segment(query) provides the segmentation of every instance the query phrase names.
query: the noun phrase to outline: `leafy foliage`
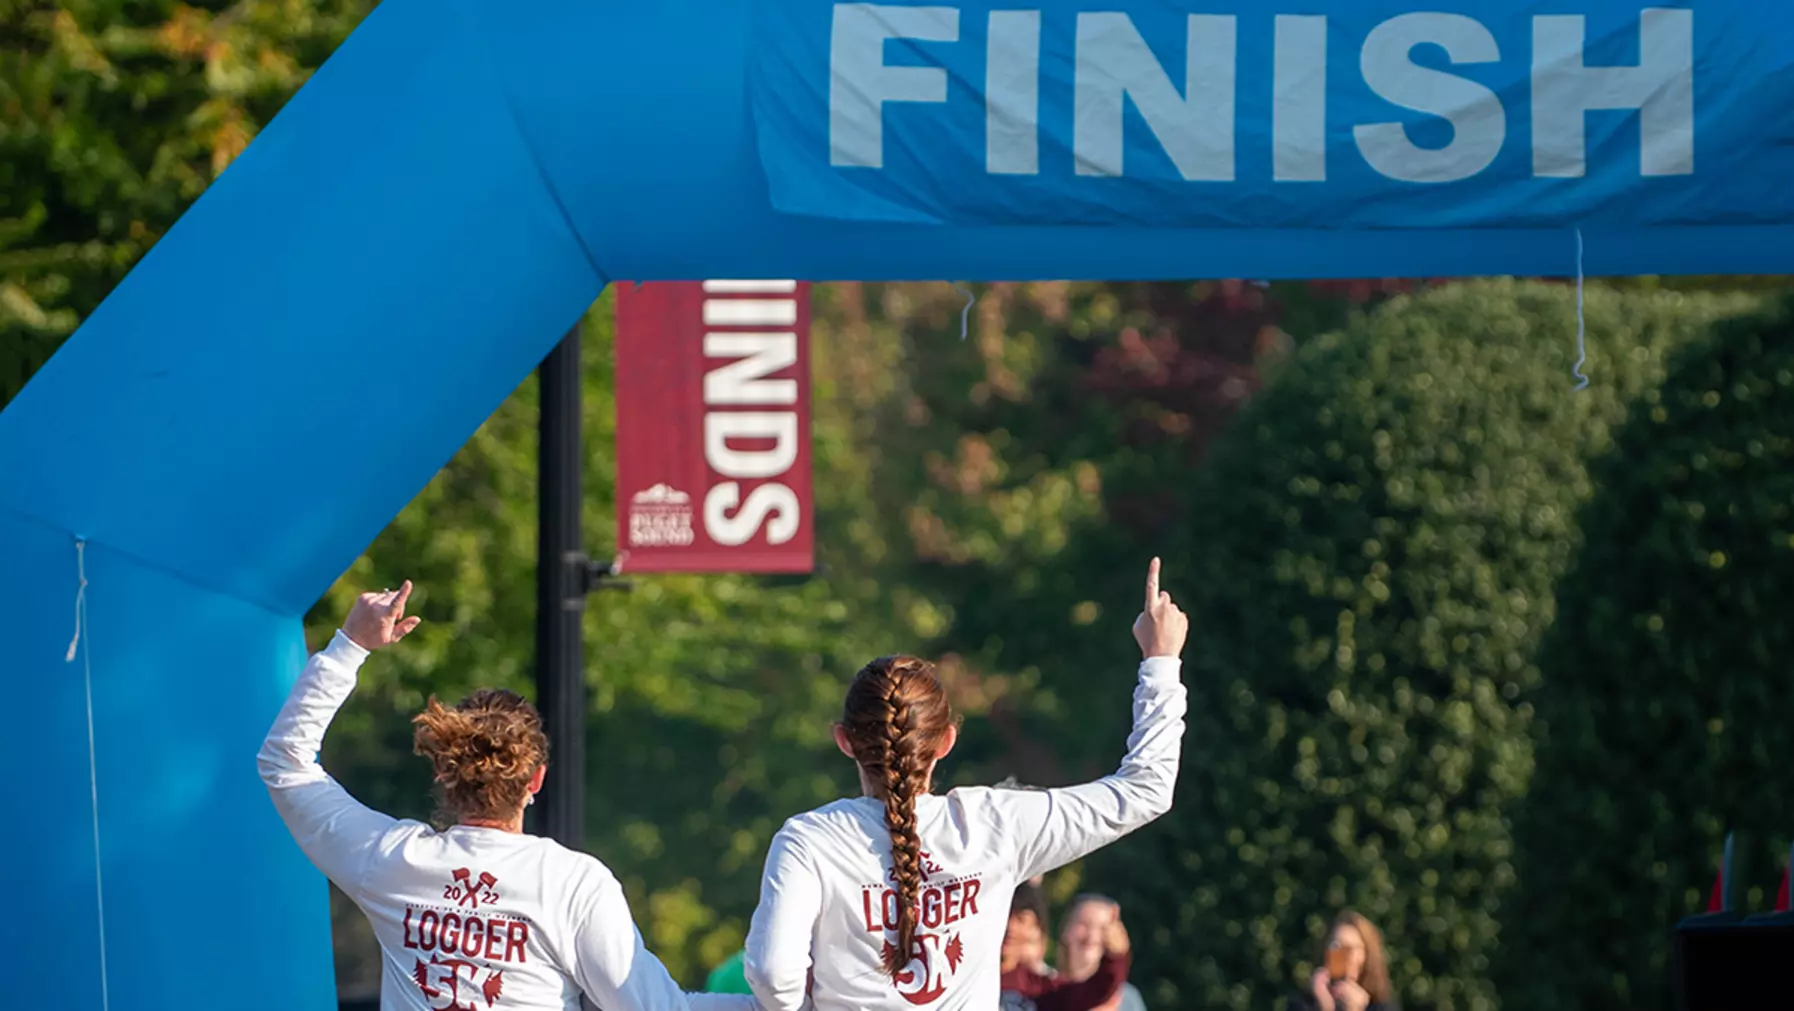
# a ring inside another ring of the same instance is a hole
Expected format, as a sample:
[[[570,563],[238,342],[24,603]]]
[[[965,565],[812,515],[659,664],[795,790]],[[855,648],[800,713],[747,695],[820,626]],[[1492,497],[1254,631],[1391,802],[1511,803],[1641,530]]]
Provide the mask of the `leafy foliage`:
[[[370,0],[242,0],[221,11],[165,0],[126,3],[122,0],[0,1],[0,179],[0,350],[1,407],[178,216],[233,159],[370,8]]]
[[[1336,909],[1353,905],[1381,926],[1392,944],[1392,973],[1407,1007],[1492,1008],[1497,996],[1487,979],[1503,899],[1515,879],[1505,807],[1524,793],[1532,772],[1530,695],[1539,685],[1536,646],[1553,617],[1553,591],[1579,540],[1573,516],[1592,491],[1586,460],[1608,448],[1627,401],[1660,380],[1665,355],[1738,301],[1676,294],[1622,297],[1591,289],[1587,315],[1594,386],[1570,391],[1576,310],[1565,287],[1488,281],[1399,299],[1306,346],[1214,450],[1166,555],[1171,590],[1184,596],[1194,619],[1190,724],[1177,803],[1146,860],[1137,849],[1114,858],[1133,870],[1119,896],[1152,938],[1140,948],[1149,1001],[1173,1006],[1262,1007],[1292,991],[1312,968],[1307,957]]]
[[[1726,831],[1751,832],[1763,851],[1751,854],[1756,867],[1779,870],[1786,856],[1794,789],[1787,774],[1794,687],[1786,662],[1794,647],[1794,436],[1794,304],[1784,303],[1761,314],[1726,323],[1677,359],[1665,384],[1639,398],[1613,449],[1594,469],[1600,491],[1581,513],[1587,543],[1559,591],[1560,618],[1540,651],[1545,683],[1536,700],[1543,727],[1534,786],[1518,818],[1520,888],[1507,918],[1498,978],[1508,1006],[1549,1011],[1592,1007],[1667,1008],[1667,935],[1677,919],[1703,909]],[[1761,909],[1768,879],[1754,882],[1756,909]]]
[[[1165,476],[1187,470],[1258,385],[1258,369],[1288,351],[1275,294],[1240,282],[1191,284],[996,284],[982,287],[970,338],[957,341],[960,300],[947,286],[866,286],[867,328],[886,346],[903,348],[896,388],[874,415],[882,464],[874,471],[876,513],[901,567],[892,589],[911,601],[912,628],[989,699],[990,719],[966,727],[955,774],[988,782],[1008,776],[1046,786],[1111,772],[1127,727],[1134,647],[1128,635],[1145,560],[1182,514],[1181,488]]]

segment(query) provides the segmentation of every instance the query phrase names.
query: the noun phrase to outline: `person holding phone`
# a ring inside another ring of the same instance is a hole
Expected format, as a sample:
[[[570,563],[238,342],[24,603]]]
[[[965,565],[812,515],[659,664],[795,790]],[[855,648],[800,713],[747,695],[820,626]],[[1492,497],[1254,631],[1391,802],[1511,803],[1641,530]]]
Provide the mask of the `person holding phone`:
[[[1369,920],[1352,910],[1345,910],[1337,916],[1323,943],[1320,967],[1311,975],[1309,991],[1288,1000],[1285,1011],[1400,1011],[1389,980],[1386,956],[1380,932]]]

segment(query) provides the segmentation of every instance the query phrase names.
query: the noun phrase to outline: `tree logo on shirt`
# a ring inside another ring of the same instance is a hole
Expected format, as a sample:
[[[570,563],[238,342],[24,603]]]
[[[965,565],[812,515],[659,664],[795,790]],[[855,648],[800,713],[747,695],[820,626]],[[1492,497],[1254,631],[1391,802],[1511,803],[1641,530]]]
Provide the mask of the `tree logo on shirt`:
[[[436,1011],[480,1011],[482,1006],[476,1002],[483,998],[485,1008],[492,1007],[502,992],[502,971],[461,959],[444,959],[433,955],[429,963],[416,959],[413,978],[430,1007]]]
[[[478,909],[482,904],[489,905],[498,901],[500,897],[494,887],[498,881],[491,873],[479,872],[476,876],[469,868],[459,868],[452,872],[452,881],[444,888],[444,899],[469,908]]]

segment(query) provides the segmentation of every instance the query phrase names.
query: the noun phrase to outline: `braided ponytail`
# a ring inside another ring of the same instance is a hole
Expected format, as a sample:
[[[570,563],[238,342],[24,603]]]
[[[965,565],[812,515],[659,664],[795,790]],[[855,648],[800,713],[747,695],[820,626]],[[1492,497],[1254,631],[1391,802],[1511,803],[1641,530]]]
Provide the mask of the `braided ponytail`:
[[[842,724],[857,759],[885,806],[885,824],[892,844],[892,874],[899,903],[895,945],[887,944],[883,952],[884,971],[894,978],[912,959],[918,921],[919,899],[923,881],[922,852],[916,810],[917,797],[928,790],[930,769],[955,719],[932,664],[912,657],[888,657],[873,661],[860,671],[848,693]]]

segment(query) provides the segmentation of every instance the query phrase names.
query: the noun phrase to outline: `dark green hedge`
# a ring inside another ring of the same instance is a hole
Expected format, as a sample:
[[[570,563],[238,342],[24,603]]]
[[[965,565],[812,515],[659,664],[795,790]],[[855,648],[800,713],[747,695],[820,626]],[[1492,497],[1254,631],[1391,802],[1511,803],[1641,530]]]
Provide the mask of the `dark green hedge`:
[[[1559,620],[1540,651],[1545,686],[1536,699],[1541,728],[1535,783],[1516,820],[1522,882],[1504,931],[1498,978],[1507,1007],[1535,1011],[1666,1008],[1667,935],[1677,918],[1703,909],[1727,829],[1753,831],[1761,849],[1753,853],[1767,909],[1794,827],[1794,420],[1794,304],[1724,324],[1676,361],[1665,384],[1640,398],[1613,451],[1593,469],[1600,492],[1581,514],[1586,546],[1559,589]]]
[[[1665,353],[1743,302],[1687,294],[1587,292],[1591,388],[1573,393],[1574,291],[1564,286],[1502,281],[1459,284],[1395,301],[1306,347],[1220,443],[1199,476],[1189,521],[1167,553],[1167,584],[1193,612],[1190,726],[1176,808],[1137,844],[1091,868],[1096,882],[1115,887],[1142,939],[1139,972],[1157,1006],[1263,1009],[1294,989],[1310,969],[1314,942],[1339,906],[1356,906],[1386,930],[1405,1007],[1462,1009],[1494,1007],[1489,975],[1502,899],[1515,878],[1505,805],[1523,793],[1532,771],[1530,693],[1539,681],[1534,652],[1553,615],[1552,591],[1579,544],[1573,518],[1591,492],[1585,461],[1606,449],[1630,399],[1661,381]]]

